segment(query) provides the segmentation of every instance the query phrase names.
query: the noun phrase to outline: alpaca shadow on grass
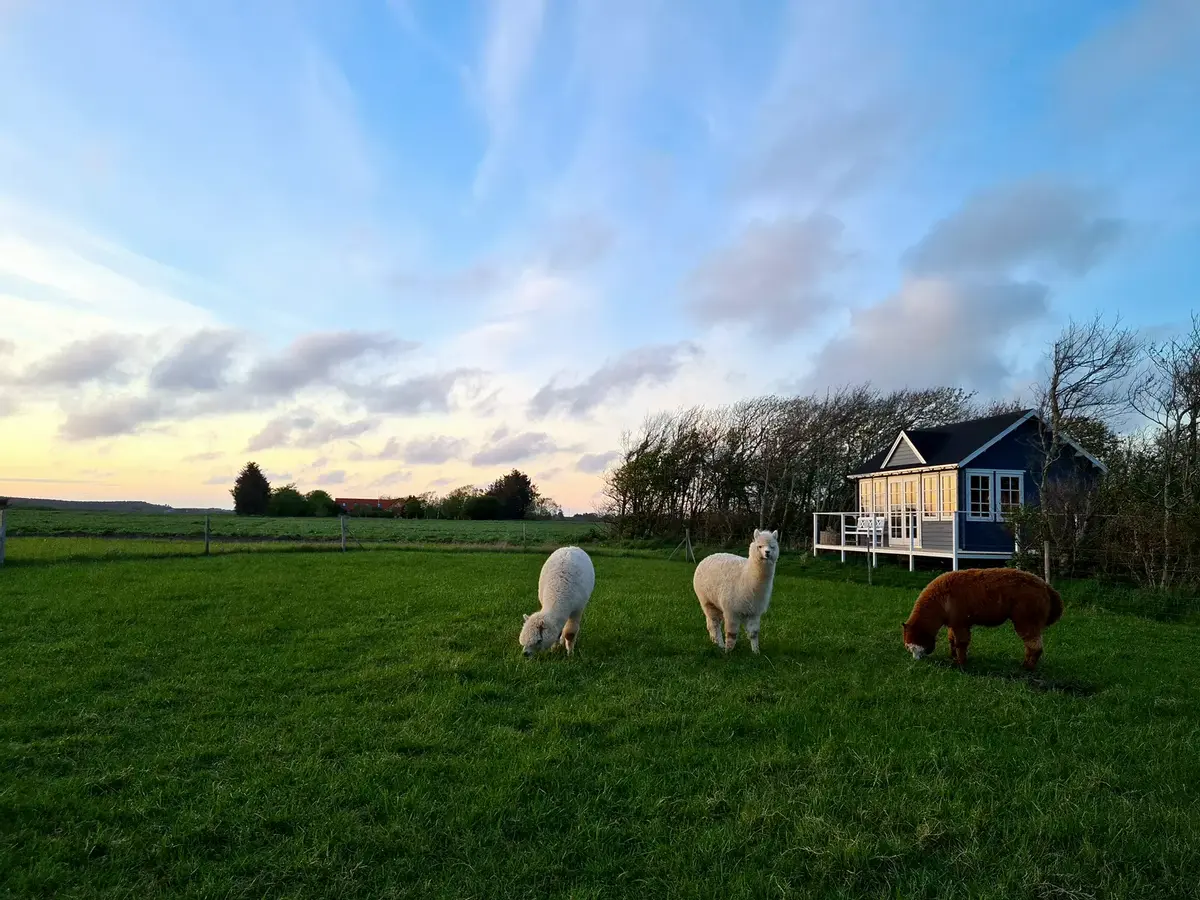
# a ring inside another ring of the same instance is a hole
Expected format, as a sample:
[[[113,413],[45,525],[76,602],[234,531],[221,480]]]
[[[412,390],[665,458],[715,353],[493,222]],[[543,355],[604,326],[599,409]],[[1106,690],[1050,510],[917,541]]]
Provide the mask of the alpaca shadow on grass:
[[[960,668],[948,655],[924,659],[918,662],[970,677],[987,678],[1022,684],[1033,693],[1056,693],[1078,698],[1090,697],[1100,692],[1102,686],[1072,678],[1055,678],[1046,676],[1041,665],[1033,672],[1024,669],[1019,661],[1013,662],[987,657],[968,657],[966,668]]]

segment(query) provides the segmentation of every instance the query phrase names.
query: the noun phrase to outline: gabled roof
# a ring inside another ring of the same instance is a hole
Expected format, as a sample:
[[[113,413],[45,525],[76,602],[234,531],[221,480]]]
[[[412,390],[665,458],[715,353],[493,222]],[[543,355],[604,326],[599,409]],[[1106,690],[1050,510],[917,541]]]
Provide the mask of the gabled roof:
[[[901,471],[908,467],[882,468],[902,439],[908,442],[925,465],[913,468],[952,467],[964,466],[995,444],[1002,440],[1030,419],[1039,418],[1034,409],[1020,411],[966,421],[929,429],[907,429],[901,431],[891,446],[851,472],[848,478],[884,471]],[[1104,473],[1108,471],[1107,466],[1065,433],[1059,433],[1062,440]]]
[[[958,465],[984,447],[1033,415],[1035,411],[1027,409],[1020,411],[965,421],[928,429],[905,429],[901,434],[906,437],[927,467]],[[849,474],[853,476],[883,471],[881,467],[896,446],[894,442],[888,449],[877,454]]]

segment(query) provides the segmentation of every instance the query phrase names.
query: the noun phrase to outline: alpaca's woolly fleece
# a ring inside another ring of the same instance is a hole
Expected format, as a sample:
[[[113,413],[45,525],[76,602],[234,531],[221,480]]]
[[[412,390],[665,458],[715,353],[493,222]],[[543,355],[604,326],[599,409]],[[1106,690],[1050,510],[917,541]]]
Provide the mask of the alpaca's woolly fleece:
[[[552,648],[561,640],[568,654],[572,654],[579,631],[581,618],[595,586],[594,567],[587,553],[578,547],[570,546],[555,550],[543,564],[538,583],[538,596],[541,607],[539,611],[524,616],[524,623],[518,639],[526,656]]]
[[[1059,593],[1038,576],[1015,569],[997,568],[993,569],[970,569],[944,573],[930,582],[918,597],[910,615],[902,627],[904,645],[916,660],[932,654],[935,648],[937,635],[943,625],[947,626],[952,655],[959,666],[965,666],[972,626],[994,627],[1010,620],[1025,646],[1024,667],[1033,670],[1043,652],[1042,631],[1062,618],[1063,606]]]
[[[752,651],[758,654],[760,621],[769,606],[772,593],[775,568],[779,553],[777,532],[756,530],[746,558],[727,553],[717,553],[706,557],[698,564],[693,577],[693,587],[705,615],[708,632],[712,641],[725,650],[733,650],[739,628],[743,626],[749,637]]]

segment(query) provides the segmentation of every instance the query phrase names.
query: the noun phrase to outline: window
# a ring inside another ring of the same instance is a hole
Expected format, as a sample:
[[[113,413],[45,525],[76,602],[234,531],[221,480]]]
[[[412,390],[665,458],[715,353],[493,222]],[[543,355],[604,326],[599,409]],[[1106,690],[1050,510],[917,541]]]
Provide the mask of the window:
[[[957,471],[953,472],[945,472],[940,475],[941,487],[941,510],[943,519],[951,519],[957,508]]]
[[[862,479],[859,484],[859,512],[866,513],[871,511],[872,492],[871,481],[866,479]]]
[[[904,519],[902,513],[902,484],[898,481],[891,481],[889,485],[890,495],[889,518],[890,537],[894,540],[902,539],[904,532]]]
[[[923,500],[923,517],[927,520],[937,520],[939,516],[938,477],[935,473],[922,476]]]
[[[874,511],[877,516],[887,512],[886,479],[880,478],[873,481],[874,487]]]
[[[969,504],[967,509],[969,519],[992,519],[992,477],[990,473],[968,473]]]
[[[998,510],[1000,518],[1006,517],[1009,511],[1022,505],[1023,498],[1023,480],[1021,474],[1007,474],[997,473]]]

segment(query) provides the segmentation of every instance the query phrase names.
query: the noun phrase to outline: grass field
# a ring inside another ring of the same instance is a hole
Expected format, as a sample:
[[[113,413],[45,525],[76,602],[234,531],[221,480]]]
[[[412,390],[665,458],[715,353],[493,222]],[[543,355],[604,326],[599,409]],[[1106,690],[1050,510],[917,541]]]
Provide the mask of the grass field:
[[[874,588],[814,575],[835,571],[784,560],[763,630],[763,656],[752,657],[744,641],[729,658],[708,643],[686,563],[597,555],[597,591],[583,621],[578,657],[521,658],[516,638],[523,612],[532,611],[541,555],[450,552],[231,554],[200,558],[52,561],[18,538],[0,578],[0,893],[10,896],[381,897],[963,897],[1048,898],[1193,896],[1200,859],[1200,628],[1085,609],[1066,585],[1067,613],[1048,633],[1042,669],[1032,679],[1019,673],[1020,644],[1009,628],[976,631],[968,675],[947,666],[944,634],[935,659],[915,662],[901,648],[899,623],[910,610],[919,576],[889,571]]]
[[[350,517],[347,522],[352,540],[364,542],[396,542],[416,544],[523,544],[539,545],[586,541],[598,534],[595,523],[536,521],[526,522],[419,520]],[[57,511],[14,508],[7,511],[8,534],[15,537],[62,536],[85,537],[136,537],[167,539],[201,539],[204,532],[204,516],[183,514],[141,514],[77,511]],[[340,525],[337,518],[271,518],[228,515],[211,515],[211,534],[213,541],[250,540],[315,541],[340,541]]]

